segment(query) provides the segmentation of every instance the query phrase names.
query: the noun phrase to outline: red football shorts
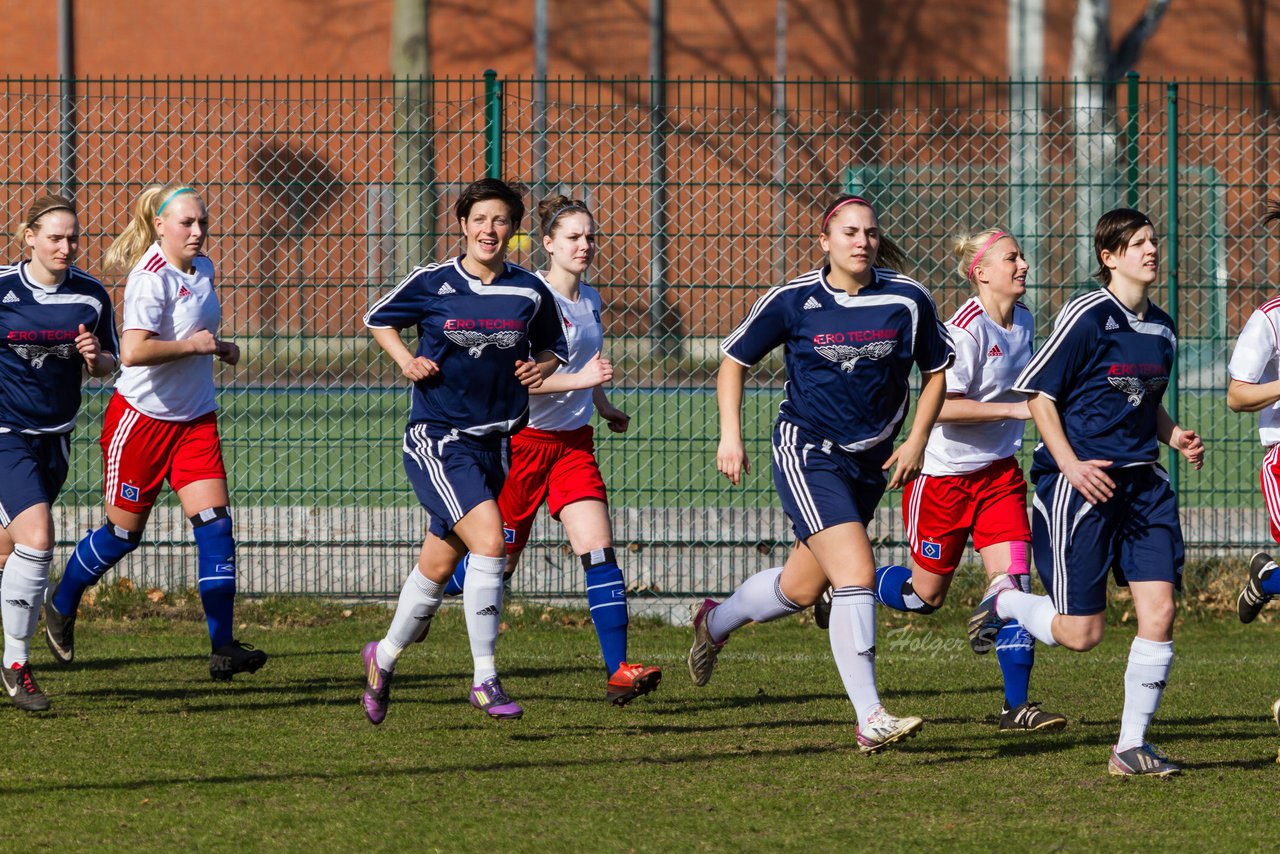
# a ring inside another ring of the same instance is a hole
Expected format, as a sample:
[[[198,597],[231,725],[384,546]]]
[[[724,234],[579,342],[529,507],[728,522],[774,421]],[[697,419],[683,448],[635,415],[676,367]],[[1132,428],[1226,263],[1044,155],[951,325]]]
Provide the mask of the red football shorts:
[[[538,509],[545,500],[553,518],[559,519],[560,512],[568,504],[582,500],[607,501],[605,486],[594,454],[592,426],[587,425],[570,431],[546,431],[527,427],[512,437],[510,470],[498,500],[508,551],[522,549],[527,542]]]
[[[1280,543],[1280,444],[1270,446],[1265,454],[1260,476],[1260,481],[1269,518],[1272,537]]]
[[[165,479],[175,491],[195,482],[210,479],[226,479],[215,412],[211,412],[189,421],[169,421],[153,418],[137,410],[118,392],[111,398],[104,419],[103,432],[100,440],[104,461],[104,497],[107,503],[133,513],[143,512],[153,505]]]
[[[936,476],[920,475],[906,486],[903,499],[903,514],[912,557],[921,568],[939,574],[952,573],[959,564],[971,534],[975,550],[1003,542],[1031,541],[1027,510],[1027,486],[1016,458],[1009,457],[972,472],[960,475]]]

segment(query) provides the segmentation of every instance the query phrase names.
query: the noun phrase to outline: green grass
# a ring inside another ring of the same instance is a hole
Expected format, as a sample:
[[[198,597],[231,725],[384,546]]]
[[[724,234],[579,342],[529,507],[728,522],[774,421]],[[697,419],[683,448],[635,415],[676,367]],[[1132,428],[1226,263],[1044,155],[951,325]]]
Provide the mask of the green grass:
[[[225,686],[207,680],[203,627],[193,620],[86,618],[77,626],[78,661],[57,669],[41,648],[33,660],[55,710],[38,716],[2,709],[10,748],[0,768],[0,799],[21,823],[21,847],[102,847],[120,850],[586,850],[949,849],[1270,848],[1275,838],[1268,817],[1280,774],[1275,760],[1280,738],[1266,711],[1277,694],[1277,625],[1189,619],[1178,628],[1178,658],[1151,739],[1182,760],[1186,774],[1171,781],[1110,779],[1106,774],[1107,749],[1115,737],[1129,628],[1114,625],[1102,647],[1084,655],[1040,648],[1032,695],[1072,719],[1066,732],[1048,735],[1001,735],[996,731],[998,670],[993,656],[978,658],[963,643],[959,604],[933,619],[882,619],[878,648],[881,692],[892,710],[926,717],[922,736],[877,757],[861,757],[852,748],[851,710],[840,686],[824,633],[795,619],[741,630],[726,648],[712,684],[691,688],[683,665],[689,630],[644,623],[632,628],[631,654],[667,670],[661,690],[622,709],[606,707],[594,634],[581,615],[552,612],[526,602],[510,611],[499,649],[506,685],[528,711],[520,722],[487,722],[464,702],[471,669],[462,616],[443,611],[426,643],[408,650],[397,675],[390,714],[382,727],[368,726],[358,705],[360,644],[386,630],[386,611],[276,600],[241,610],[248,623],[238,634],[273,654],[265,670]]]

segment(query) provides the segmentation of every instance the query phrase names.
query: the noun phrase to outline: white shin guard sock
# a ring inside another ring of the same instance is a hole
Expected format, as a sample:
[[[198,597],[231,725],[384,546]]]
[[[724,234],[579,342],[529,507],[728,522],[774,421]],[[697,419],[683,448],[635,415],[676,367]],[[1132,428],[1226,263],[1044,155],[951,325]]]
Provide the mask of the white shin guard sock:
[[[394,616],[385,638],[379,643],[377,651],[378,667],[389,671],[393,670],[399,656],[407,646],[420,636],[424,622],[434,616],[442,601],[444,584],[431,581],[415,566],[408,575],[402,589]]]
[[[1136,637],[1132,643],[1125,675],[1125,697],[1119,737],[1116,748],[1119,752],[1142,744],[1145,739],[1145,732],[1159,705],[1163,691],[1166,686],[1173,658],[1173,642],[1157,642]]]
[[[779,585],[782,567],[775,567],[753,574],[737,588],[731,596],[711,611],[707,617],[707,627],[713,639],[719,642],[725,640],[731,632],[749,622],[764,623],[803,610],[783,595]]]
[[[881,706],[875,679],[875,598],[871,589],[857,585],[833,589],[829,632],[832,651],[843,683],[857,714],[860,726],[866,727],[870,716]]]
[[[473,554],[468,557],[467,572],[463,587],[463,596],[467,627],[473,659],[474,672],[473,685],[478,685],[486,679],[497,675],[495,659],[496,642],[500,628],[503,593],[503,573],[506,562],[505,557],[492,557]]]
[[[1037,640],[1048,646],[1055,646],[1059,644],[1053,635],[1052,624],[1057,611],[1050,597],[1015,590],[1000,592],[997,601],[997,615],[1006,619],[1015,619]]]
[[[25,545],[16,544],[4,567],[3,579],[0,583],[0,612],[5,636],[3,665],[24,664],[28,660],[30,641],[36,632],[53,554],[51,550],[37,550]]]

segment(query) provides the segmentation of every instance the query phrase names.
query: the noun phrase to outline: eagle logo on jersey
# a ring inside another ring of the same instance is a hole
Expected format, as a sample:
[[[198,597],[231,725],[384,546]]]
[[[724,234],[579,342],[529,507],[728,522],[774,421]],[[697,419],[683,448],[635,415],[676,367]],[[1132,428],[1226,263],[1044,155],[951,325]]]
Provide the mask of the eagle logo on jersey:
[[[1158,394],[1164,390],[1168,382],[1168,377],[1153,377],[1119,376],[1112,375],[1108,377],[1108,382],[1115,388],[1127,395],[1129,404],[1134,407],[1139,406],[1147,393]]]
[[[70,359],[76,352],[75,342],[66,342],[49,347],[32,344],[11,344],[11,349],[22,358],[28,360],[34,368],[39,369],[50,356],[55,356],[62,359]]]
[[[841,369],[845,372],[852,372],[857,361],[863,358],[878,360],[888,356],[896,347],[896,340],[890,339],[872,342],[861,346],[837,345],[816,345],[814,349],[820,355],[829,360],[840,364]]]
[[[472,330],[460,329],[447,329],[443,332],[447,338],[458,346],[467,348],[468,355],[478,359],[486,347],[493,344],[500,349],[509,349],[517,345],[523,339],[523,332],[519,330],[505,330],[489,334]]]

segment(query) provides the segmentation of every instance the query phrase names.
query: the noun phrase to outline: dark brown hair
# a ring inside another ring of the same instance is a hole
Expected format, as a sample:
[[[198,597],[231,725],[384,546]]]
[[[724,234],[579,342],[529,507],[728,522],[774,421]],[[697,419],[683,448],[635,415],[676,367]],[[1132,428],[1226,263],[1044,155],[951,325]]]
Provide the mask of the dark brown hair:
[[[1094,239],[1094,250],[1098,268],[1093,276],[1105,286],[1111,282],[1111,272],[1102,261],[1102,253],[1106,251],[1115,254],[1121,254],[1135,233],[1144,227],[1150,226],[1154,229],[1152,222],[1143,212],[1129,208],[1118,208],[1103,214],[1096,225]]]
[[[899,246],[881,231],[879,246],[874,261],[874,266],[887,267],[901,272],[909,263],[905,254]],[[861,196],[846,193],[837,197],[824,208],[819,231],[823,234],[828,234],[829,221],[833,213],[839,208],[851,203],[862,205],[870,209],[878,221],[878,215],[870,202]]]
[[[1274,221],[1280,220],[1280,198],[1273,198],[1268,200],[1267,205],[1267,212],[1263,219],[1263,224],[1267,225]]]
[[[581,213],[587,215],[594,226],[594,217],[585,202],[574,200],[561,194],[543,199],[537,206],[536,210],[542,235],[549,237],[554,235],[560,217],[566,214]]]
[[[16,233],[17,240],[22,245],[25,232],[28,228],[38,233],[40,220],[46,215],[55,211],[62,210],[78,215],[74,202],[62,196],[53,194],[45,194],[38,197],[27,210],[24,218]]]
[[[475,204],[489,200],[498,200],[504,203],[508,208],[513,228],[518,228],[524,217],[525,207],[521,192],[512,186],[500,180],[487,178],[470,183],[461,193],[455,207],[456,216],[460,220],[466,220]]]

